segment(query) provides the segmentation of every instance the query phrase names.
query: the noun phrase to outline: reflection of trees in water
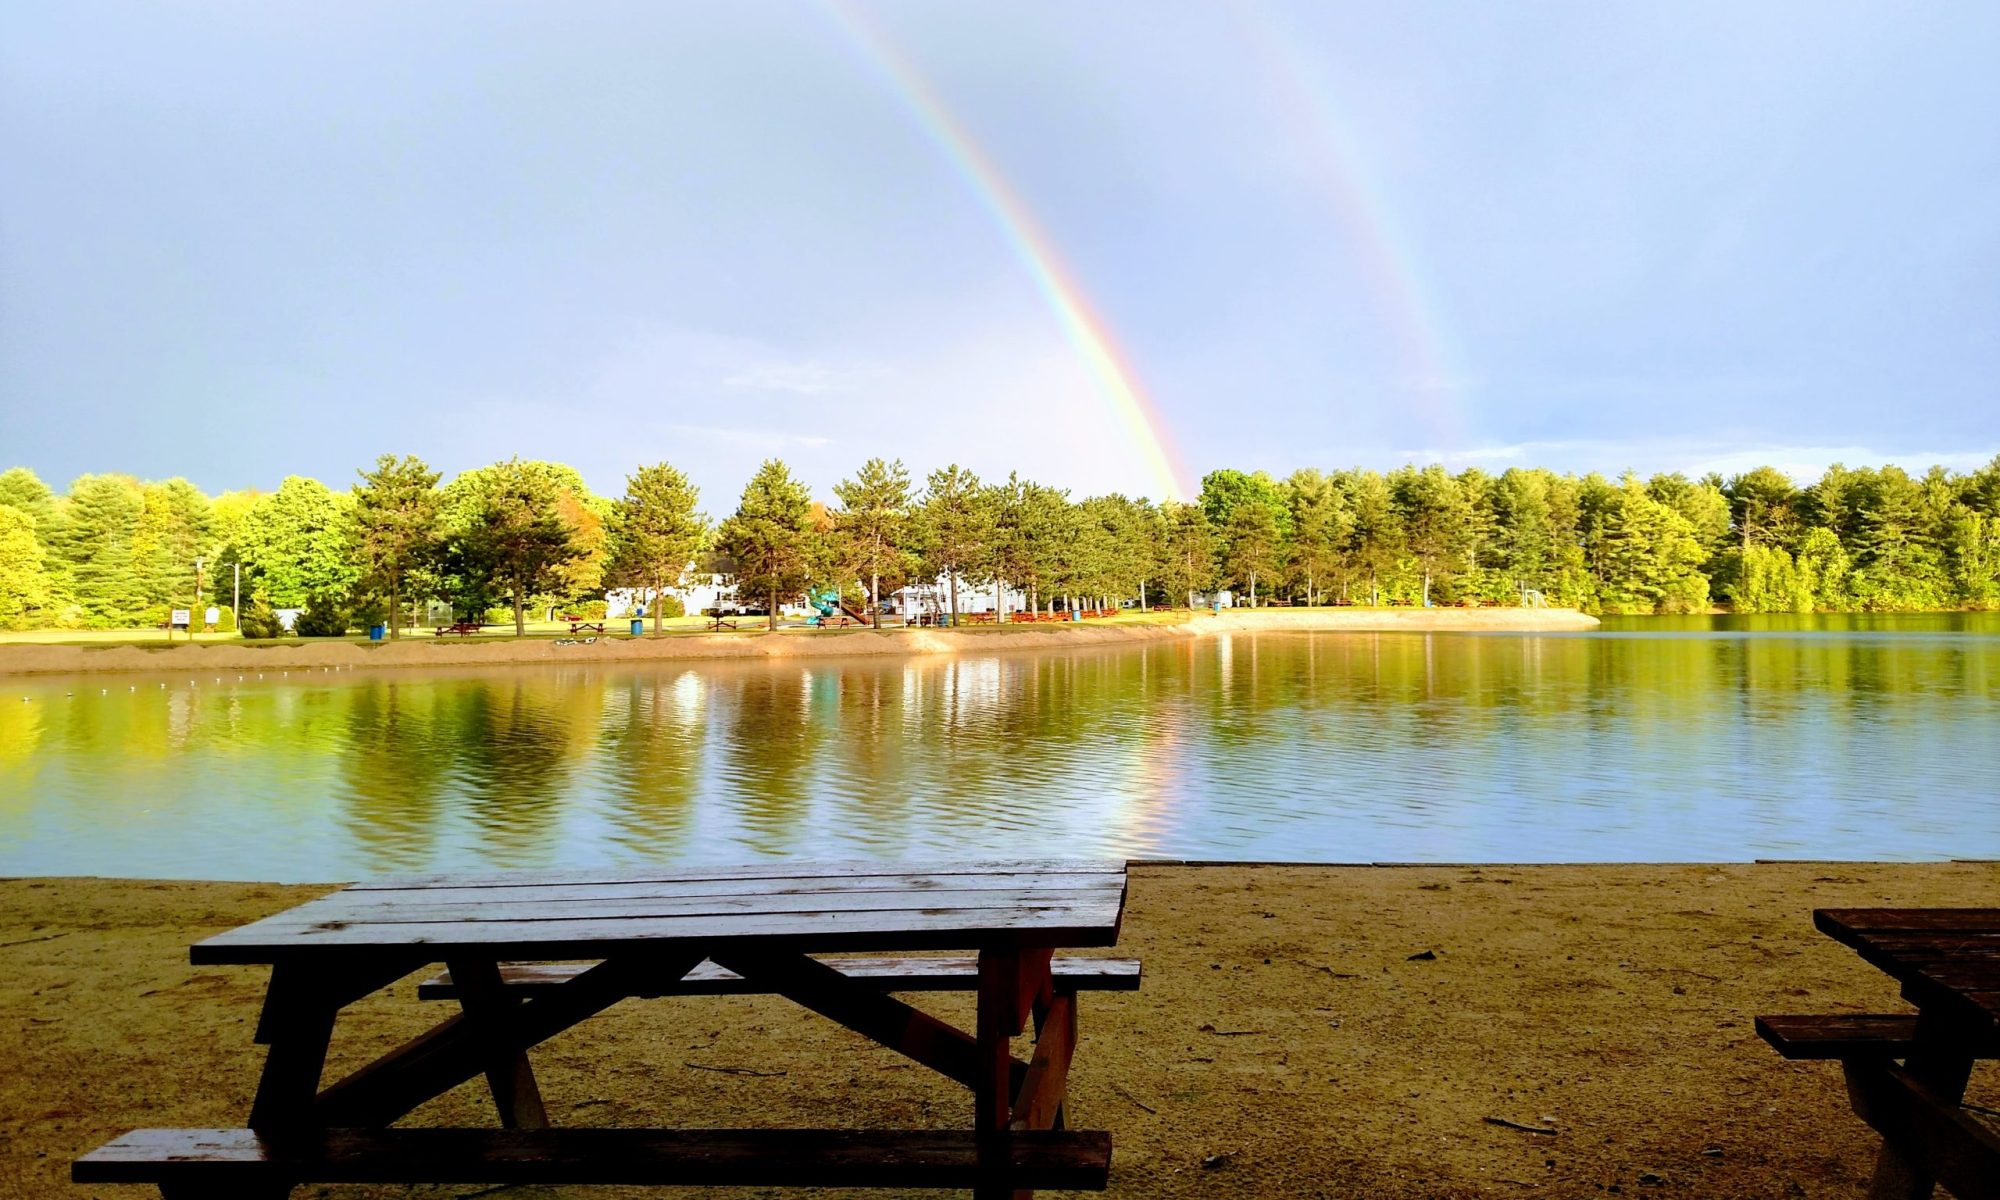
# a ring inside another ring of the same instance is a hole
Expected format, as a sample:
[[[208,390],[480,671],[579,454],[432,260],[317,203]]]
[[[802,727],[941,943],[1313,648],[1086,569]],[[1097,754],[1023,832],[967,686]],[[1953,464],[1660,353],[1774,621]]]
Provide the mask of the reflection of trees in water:
[[[838,678],[829,674],[822,679],[807,671],[783,668],[752,672],[731,671],[717,678],[711,688],[711,710],[722,739],[721,772],[724,782],[737,796],[736,805],[746,841],[760,854],[795,852],[813,856],[816,848],[799,844],[799,831],[813,804],[813,760],[827,738],[839,736],[833,721],[814,721],[814,709],[825,709],[825,699],[815,700],[815,690],[831,689],[837,698]]]
[[[454,688],[440,725],[452,742],[452,779],[469,802],[465,809],[483,860],[501,866],[532,864],[545,859],[566,805],[572,742],[587,746],[594,735],[601,687],[587,677],[570,678],[513,674],[491,679],[479,679]]]
[[[608,816],[617,829],[616,839],[649,858],[673,858],[685,851],[693,824],[695,799],[700,793],[700,773],[706,726],[703,677],[694,670],[684,670],[670,680],[661,675],[632,675],[606,693],[600,737],[601,772],[613,794]]]
[[[44,760],[39,753],[44,727],[42,705],[31,702],[0,704],[0,814],[12,815],[27,812],[35,803],[32,785]]]
[[[444,795],[458,749],[449,720],[440,717],[453,706],[457,685],[424,681],[406,689],[393,678],[375,678],[345,690],[345,749],[341,756],[342,820],[352,838],[381,869],[417,869],[434,860],[441,821],[445,819]]]

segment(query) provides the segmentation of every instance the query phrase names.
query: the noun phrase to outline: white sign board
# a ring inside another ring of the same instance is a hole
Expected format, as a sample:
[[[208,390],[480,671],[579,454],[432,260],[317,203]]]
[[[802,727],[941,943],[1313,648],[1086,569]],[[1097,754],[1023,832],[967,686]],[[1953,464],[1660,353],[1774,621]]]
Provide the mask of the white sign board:
[[[190,623],[190,609],[172,609],[170,623],[173,627],[187,627]]]
[[[217,607],[210,607],[205,610],[205,624],[212,626],[220,625],[220,609]]]

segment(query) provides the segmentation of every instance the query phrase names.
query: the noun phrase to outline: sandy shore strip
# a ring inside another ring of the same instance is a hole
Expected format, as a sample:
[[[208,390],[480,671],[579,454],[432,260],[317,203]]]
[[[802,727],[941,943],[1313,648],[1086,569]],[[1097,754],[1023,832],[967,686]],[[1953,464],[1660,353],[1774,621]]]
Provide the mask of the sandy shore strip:
[[[28,644],[0,645],[0,675],[162,671],[233,671],[285,669],[487,666],[733,659],[738,660],[980,654],[1044,650],[1196,638],[1231,632],[1570,632],[1597,628],[1597,619],[1572,609],[1270,609],[1198,616],[1158,623],[1091,623],[946,629],[740,631],[731,633],[584,639],[468,639],[421,636],[374,644],[332,640],[96,647]]]
[[[1143,991],[1084,995],[1072,1094],[1077,1125],[1114,1133],[1113,1197],[1503,1197],[1538,1196],[1843,1197],[1863,1194],[1877,1141],[1848,1110],[1837,1064],[1782,1062],[1751,1030],[1756,1013],[1903,1011],[1892,981],[1810,927],[1814,906],[1993,905],[2000,896],[2000,865],[1812,864],[1504,867],[1135,867],[1121,952],[1145,959]],[[130,1126],[238,1126],[248,1109],[260,1056],[251,1040],[265,969],[188,967],[188,943],[319,894],[315,887],[78,879],[0,880],[0,1198],[152,1195],[146,1188],[71,1189],[68,1160]],[[955,1126],[970,1119],[967,1093],[779,999],[629,1001],[534,1052],[552,1116],[563,1124]],[[416,1002],[413,977],[347,1011],[336,1037],[329,1078],[440,1017],[444,1006]],[[492,1124],[479,1088],[467,1084],[415,1113],[410,1124]],[[462,1196],[478,1188],[338,1188],[340,1197]],[[682,1191],[521,1189],[519,1196],[679,1196]],[[2000,1105],[2000,1079],[1989,1065],[1975,1075],[1971,1101]],[[961,997],[922,998],[956,1020],[968,1017]],[[1556,1130],[1542,1135],[1495,1124],[1488,1117]]]

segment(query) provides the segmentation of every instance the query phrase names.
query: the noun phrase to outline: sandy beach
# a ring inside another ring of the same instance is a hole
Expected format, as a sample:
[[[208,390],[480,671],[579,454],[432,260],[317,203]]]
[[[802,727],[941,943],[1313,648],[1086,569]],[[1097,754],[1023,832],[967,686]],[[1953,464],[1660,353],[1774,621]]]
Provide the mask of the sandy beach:
[[[1893,983],[1809,925],[1812,907],[1847,905],[1992,905],[2000,894],[2000,864],[1798,864],[1544,867],[1135,867],[1121,952],[1144,958],[1140,993],[1086,995],[1072,1095],[1077,1124],[1114,1132],[1113,1197],[1591,1197],[1615,1194],[1793,1198],[1861,1196],[1874,1157],[1874,1137],[1849,1113],[1836,1065],[1783,1063],[1751,1030],[1759,1012],[1900,1011]],[[188,967],[188,943],[319,894],[320,887],[80,879],[0,880],[0,1198],[149,1195],[149,1189],[70,1188],[67,1161],[129,1126],[238,1126],[247,1110],[260,1055],[250,1040],[265,970]],[[778,999],[630,1001],[535,1052],[544,1092],[557,1123],[740,1125],[956,1125],[970,1115],[964,1092]],[[336,1074],[441,1015],[412,997],[415,976],[347,1011],[328,1072]],[[491,1123],[483,1094],[468,1084],[416,1113],[412,1124]],[[298,1195],[462,1197],[482,1189],[301,1189]],[[514,1188],[515,1196],[677,1195],[681,1192]],[[2000,1081],[1990,1067],[1974,1077],[1972,1101],[2000,1103]],[[1502,1127],[1488,1117],[1552,1127],[1552,1136]],[[924,1001],[962,1020],[962,1000]]]
[[[0,675],[152,671],[217,671],[528,665],[558,663],[943,655],[1029,651],[1174,640],[1253,631],[1414,632],[1578,631],[1598,627],[1597,619],[1572,609],[1271,609],[1196,616],[1156,623],[1094,623],[941,629],[744,631],[637,638],[610,636],[593,639],[471,639],[418,636],[375,644],[330,640],[95,647],[28,644],[0,645]]]

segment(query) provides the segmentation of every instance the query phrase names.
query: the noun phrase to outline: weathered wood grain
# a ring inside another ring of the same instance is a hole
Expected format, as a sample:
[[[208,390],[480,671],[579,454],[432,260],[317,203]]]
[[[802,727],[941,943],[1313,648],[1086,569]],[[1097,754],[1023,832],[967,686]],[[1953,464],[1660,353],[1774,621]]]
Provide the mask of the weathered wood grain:
[[[150,1129],[133,1131],[76,1161],[71,1168],[74,1182],[96,1184],[160,1182],[234,1196],[240,1187],[291,1183],[510,1183],[967,1188],[982,1184],[1073,1190],[1102,1190],[1108,1181],[1111,1135],[1099,1132],[1032,1132],[1012,1134],[995,1149],[969,1131],[911,1130],[736,1130],[578,1129],[501,1130],[453,1129],[338,1129],[274,1139],[239,1129]]]

